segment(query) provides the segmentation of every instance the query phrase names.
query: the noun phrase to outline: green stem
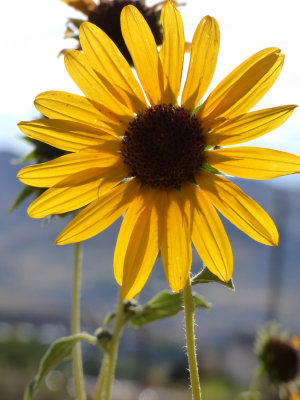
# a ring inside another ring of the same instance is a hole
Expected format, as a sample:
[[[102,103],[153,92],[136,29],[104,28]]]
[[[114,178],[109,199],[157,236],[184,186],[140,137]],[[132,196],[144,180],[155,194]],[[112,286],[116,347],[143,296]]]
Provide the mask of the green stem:
[[[71,323],[71,334],[74,335],[80,333],[81,328],[80,325],[80,302],[81,280],[81,271],[82,257],[81,244],[76,242],[75,247],[74,261],[73,280],[72,300]],[[80,343],[77,343],[74,348],[72,355],[73,373],[75,384],[76,400],[86,400],[86,395],[84,387],[84,382],[82,362],[81,345]]]
[[[201,400],[201,391],[198,370],[196,354],[195,342],[194,325],[194,314],[195,308],[193,299],[192,295],[190,277],[183,291],[184,299],[185,320],[186,330],[186,335],[187,351],[191,383],[193,400]]]
[[[106,382],[105,388],[105,392],[104,396],[102,400],[110,400],[115,373],[116,363],[119,344],[121,332],[124,325],[124,304],[123,299],[121,295],[121,289],[119,293],[116,315],[114,327],[109,349],[107,354],[108,356],[107,370],[105,378]]]
[[[102,360],[100,372],[98,378],[94,395],[93,400],[100,400],[104,398],[105,383],[107,375],[107,370],[109,359],[109,357],[107,353],[105,353]]]

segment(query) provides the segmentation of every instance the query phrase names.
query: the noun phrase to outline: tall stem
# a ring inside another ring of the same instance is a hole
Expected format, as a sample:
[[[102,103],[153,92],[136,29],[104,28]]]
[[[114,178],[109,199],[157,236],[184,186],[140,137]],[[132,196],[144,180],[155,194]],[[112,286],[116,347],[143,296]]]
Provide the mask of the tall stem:
[[[119,344],[121,332],[124,325],[124,304],[123,299],[121,295],[121,291],[120,289],[118,300],[116,315],[113,333],[108,353],[108,357],[109,357],[107,366],[105,392],[105,397],[103,397],[103,400],[110,400],[115,373],[116,363]]]
[[[109,361],[109,357],[107,353],[105,353],[102,360],[100,371],[96,385],[95,391],[94,395],[93,400],[100,400],[104,398],[105,389],[106,389],[105,385],[107,374],[107,370]]]
[[[81,328],[80,325],[80,303],[81,281],[81,273],[82,257],[81,244],[76,242],[75,247],[74,262],[73,279],[72,300],[71,323],[71,334],[74,335],[80,333]],[[86,400],[86,395],[84,387],[84,382],[82,362],[81,345],[80,343],[77,343],[74,348],[72,355],[73,373],[75,384],[76,400]]]
[[[194,325],[194,314],[195,308],[191,288],[190,277],[183,291],[184,299],[185,320],[186,330],[186,335],[187,351],[191,383],[193,400],[201,400],[201,391],[198,371],[198,367],[197,363],[195,342]]]

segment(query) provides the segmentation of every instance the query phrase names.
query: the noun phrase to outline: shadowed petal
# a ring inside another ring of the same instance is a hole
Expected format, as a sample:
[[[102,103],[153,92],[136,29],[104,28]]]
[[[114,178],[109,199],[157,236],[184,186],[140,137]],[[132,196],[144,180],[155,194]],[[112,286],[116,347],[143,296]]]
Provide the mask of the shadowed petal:
[[[135,196],[138,192],[140,184],[133,180],[117,186],[111,190],[99,193],[98,199],[91,203],[72,220],[57,238],[55,243],[60,245],[69,243],[73,243],[85,240],[98,234],[109,226],[124,213]]]
[[[169,285],[173,291],[178,292],[185,287],[191,267],[192,256],[191,251],[191,244],[189,228],[184,215],[184,199],[182,199],[176,189],[166,191],[157,191],[156,202],[158,203],[157,207],[160,217],[159,222],[160,246],[162,261]]]
[[[223,281],[229,281],[233,272],[233,256],[230,243],[222,223],[216,211],[209,201],[206,197],[203,191],[201,191],[194,185],[188,184],[182,189],[186,192],[185,196],[190,199],[191,207],[191,222],[192,240],[199,255],[206,267]]]
[[[240,190],[236,185],[224,178],[203,171],[196,176],[196,181],[207,197],[220,212],[226,218],[238,228],[255,240],[264,244],[273,246],[278,245],[278,233],[275,225],[267,213],[252,199]]]
[[[158,217],[153,200],[153,193],[151,188],[143,188],[139,195],[133,201],[126,213],[120,229],[114,255],[114,265],[115,277],[117,281],[122,287],[122,295],[125,299],[129,299],[135,296],[143,287],[148,278],[157,257],[159,249],[158,242]]]

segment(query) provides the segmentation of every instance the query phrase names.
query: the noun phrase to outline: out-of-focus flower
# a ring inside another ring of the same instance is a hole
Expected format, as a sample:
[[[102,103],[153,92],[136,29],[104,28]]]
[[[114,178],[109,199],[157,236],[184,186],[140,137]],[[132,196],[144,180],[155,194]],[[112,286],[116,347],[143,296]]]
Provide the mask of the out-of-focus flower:
[[[64,58],[67,70],[86,97],[55,91],[40,94],[35,101],[36,108],[50,119],[19,123],[20,130],[29,136],[71,153],[46,163],[22,169],[17,177],[25,184],[49,188],[28,209],[29,215],[34,218],[71,211],[86,206],[58,236],[56,243],[63,244],[78,242],[96,235],[110,225],[126,211],[116,245],[114,260],[115,278],[122,287],[122,296],[129,300],[141,290],[148,278],[159,252],[170,288],[178,293],[186,284],[192,261],[191,240],[207,268],[224,281],[230,280],[233,269],[233,258],[230,243],[215,207],[237,227],[258,242],[272,246],[278,244],[278,233],[272,220],[258,204],[222,175],[226,173],[240,178],[269,179],[300,171],[300,157],[284,152],[254,147],[238,146],[223,148],[218,147],[237,145],[256,138],[278,127],[291,115],[296,106],[290,105],[248,112],[272,86],[281,70],[284,57],[277,48],[267,48],[251,56],[224,79],[212,92],[200,107],[196,107],[209,86],[216,66],[219,47],[219,28],[216,20],[208,15],[200,22],[193,37],[189,69],[181,98],[181,106],[178,105],[185,44],[181,15],[169,1],[162,10],[161,18],[164,31],[164,40],[159,52],[152,32],[138,9],[130,5],[123,8],[121,16],[122,32],[143,90],[135,78],[130,67],[116,46],[104,32],[87,21],[80,26],[81,51],[70,50]]]
[[[167,1],[162,1],[150,7],[146,5],[146,2],[142,0],[102,0],[98,3],[92,0],[61,0],[65,3],[80,11],[86,15],[89,22],[91,22],[100,28],[112,39],[128,62],[132,65],[132,60],[123,38],[120,23],[120,17],[122,9],[127,5],[133,5],[138,9],[145,19],[151,30],[157,45],[161,45],[162,41],[162,29],[160,21],[160,15],[161,11],[160,7],[164,5]],[[69,37],[78,38],[78,30],[83,20],[75,19],[70,18],[67,23],[67,28],[65,34],[65,38]],[[174,4],[179,5],[176,1],[173,1]],[[80,43],[77,48],[80,49]],[[65,53],[66,49],[61,52]]]
[[[296,387],[296,382],[300,372],[300,355],[299,348],[300,338],[296,336],[289,339],[287,333],[281,332],[278,325],[273,323],[262,327],[259,329],[255,346],[256,353],[262,365],[262,370],[265,374],[270,382],[281,390],[285,391],[289,397],[290,400],[296,400],[300,399],[299,393]]]

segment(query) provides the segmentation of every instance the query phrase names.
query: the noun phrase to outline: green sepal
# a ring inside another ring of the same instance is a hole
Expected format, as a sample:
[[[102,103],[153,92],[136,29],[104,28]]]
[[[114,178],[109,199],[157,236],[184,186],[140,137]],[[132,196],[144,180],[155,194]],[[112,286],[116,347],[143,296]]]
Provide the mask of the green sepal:
[[[221,175],[225,175],[217,169],[208,164],[209,163],[203,162],[201,165],[200,171],[201,170],[211,173]]]
[[[178,293],[175,293],[167,291],[162,291],[155,296],[130,319],[130,323],[137,328],[157,320],[173,316],[182,311],[183,307],[183,296],[182,292]],[[194,301],[195,307],[199,308],[199,307],[208,309],[212,306],[205,301],[202,297],[196,294],[193,294]]]
[[[198,112],[202,106],[203,105],[200,105],[198,106],[191,111],[191,116],[195,116]]]
[[[85,21],[81,19],[70,18],[69,17],[68,22],[73,24],[75,27],[79,29],[80,25],[84,22],[85,22]]]
[[[59,363],[68,358],[70,358],[74,347],[79,341],[85,340],[96,345],[97,343],[97,338],[86,333],[80,333],[78,334],[61,338],[54,342],[49,348],[43,357],[40,362],[39,367],[37,374],[31,383],[27,387],[24,394],[23,400],[31,400],[41,383],[46,377]]]
[[[215,275],[206,267],[201,271],[201,272],[192,278],[191,283],[193,285],[201,283],[208,283],[215,282],[221,284],[225,286],[233,291],[235,291],[235,287],[233,283],[233,280],[231,279],[227,282],[225,282],[220,279]]]

